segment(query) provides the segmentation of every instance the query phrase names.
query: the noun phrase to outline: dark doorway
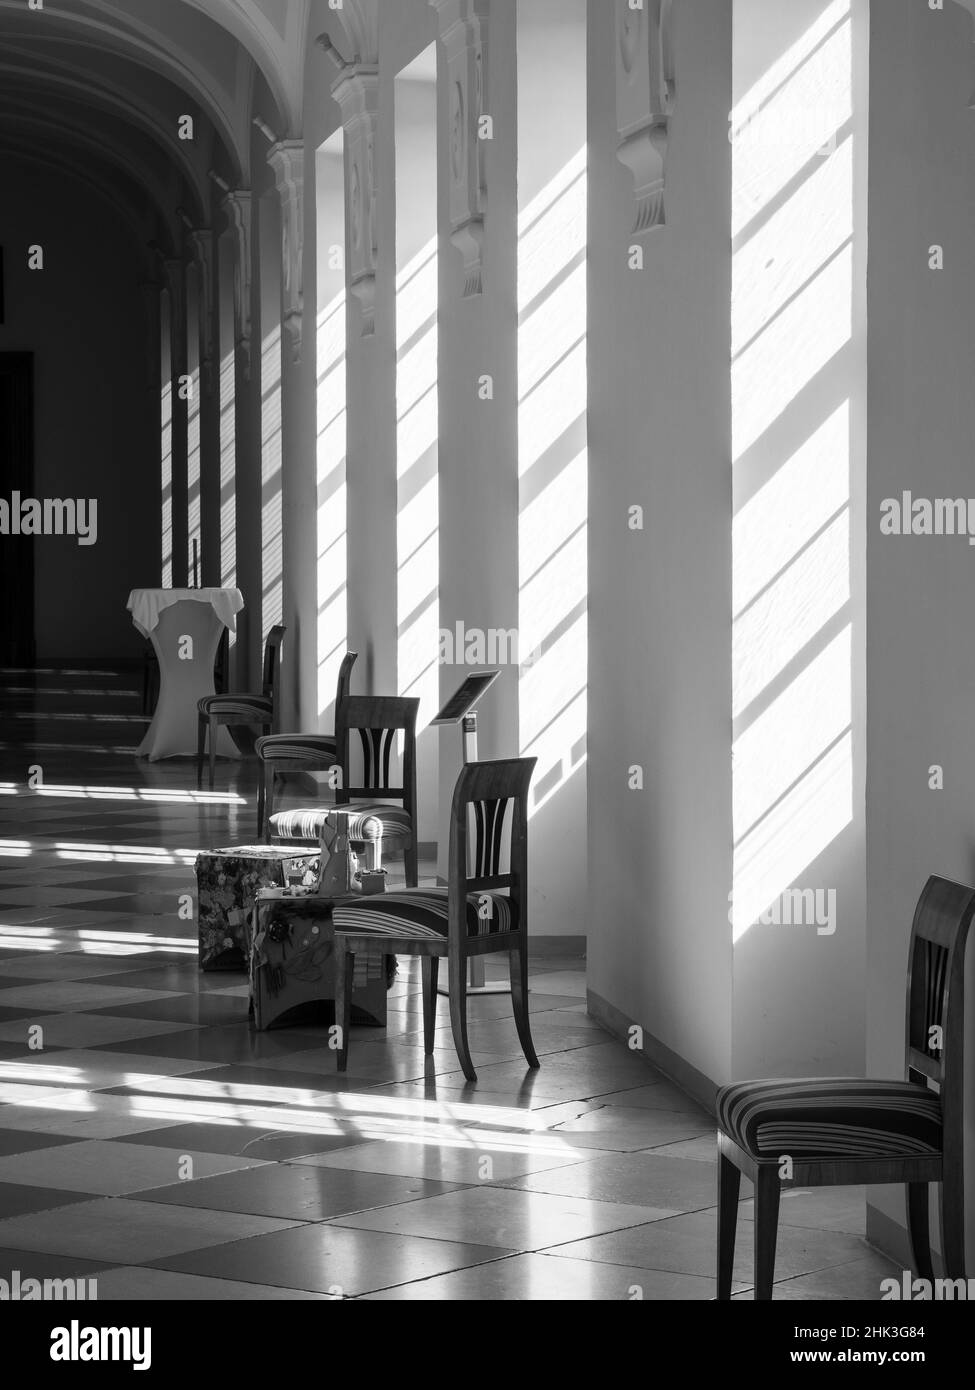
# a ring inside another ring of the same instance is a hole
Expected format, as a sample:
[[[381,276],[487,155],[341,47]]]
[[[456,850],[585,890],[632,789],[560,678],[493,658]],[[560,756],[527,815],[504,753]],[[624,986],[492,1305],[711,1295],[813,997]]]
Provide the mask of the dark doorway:
[[[0,353],[0,498],[10,509],[15,491],[25,498],[33,497],[34,450],[33,353]],[[34,555],[35,537],[0,533],[0,666],[32,666],[35,659],[34,632]]]

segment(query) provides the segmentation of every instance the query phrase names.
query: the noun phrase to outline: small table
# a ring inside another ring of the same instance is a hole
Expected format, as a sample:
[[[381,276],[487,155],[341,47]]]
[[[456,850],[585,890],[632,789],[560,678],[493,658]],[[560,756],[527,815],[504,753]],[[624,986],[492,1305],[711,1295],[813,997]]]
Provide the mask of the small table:
[[[160,667],[160,695],[154,716],[136,755],[150,761],[179,756],[195,756],[197,751],[199,699],[214,694],[213,670],[216,653],[224,628],[235,630],[237,613],[245,606],[239,589],[221,588],[193,589],[134,589],[127,602],[135,627],[154,644]],[[218,728],[217,753],[223,757],[240,757],[225,727]]]

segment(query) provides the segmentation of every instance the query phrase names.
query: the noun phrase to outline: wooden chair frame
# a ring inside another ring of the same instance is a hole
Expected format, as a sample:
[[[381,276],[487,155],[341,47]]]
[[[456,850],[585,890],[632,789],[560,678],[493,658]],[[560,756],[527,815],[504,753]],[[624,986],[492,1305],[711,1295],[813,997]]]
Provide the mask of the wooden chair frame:
[[[289,734],[260,739],[256,749],[262,764],[262,771],[258,784],[257,813],[257,839],[265,844],[270,841],[270,820],[273,812],[277,773],[288,770],[327,771],[338,763],[336,736],[317,734]],[[342,660],[337,682],[335,711],[349,695],[352,671],[358,658],[358,652],[348,651]]]
[[[444,939],[381,937],[384,948],[396,954],[422,957],[424,1050],[427,1056],[433,1054],[439,960],[447,957],[450,1019],[454,1043],[466,1079],[473,1083],[478,1079],[470,1054],[467,1024],[467,970],[470,957],[506,952],[510,958],[512,1006],[519,1040],[530,1069],[540,1067],[531,1037],[528,995],[528,903],[527,800],[536,758],[478,762],[465,765],[455,786],[450,813],[448,875],[448,929]],[[347,1071],[354,960],[357,952],[376,947],[377,936],[336,929],[335,934],[336,1021],[341,1030],[337,1069]],[[475,869],[491,868],[493,873],[469,872],[468,808],[472,803],[508,801],[512,806],[508,873],[498,873],[500,844],[493,855],[485,856],[481,821],[476,822]],[[473,937],[467,934],[467,898],[470,893],[501,892],[507,890],[518,906],[518,930]]]
[[[416,782],[416,722],[420,712],[420,700],[399,695],[349,695],[335,707],[335,744],[342,775],[341,785],[335,789],[335,806],[347,806],[354,801],[401,801],[410,818],[411,834],[403,849],[407,887],[417,887],[419,869],[417,837]],[[358,731],[362,744],[365,774],[373,764],[377,771],[370,786],[352,786],[352,730]],[[387,786],[392,747],[392,734],[403,733],[403,786],[395,787]],[[378,773],[380,758],[383,766],[382,774]]]
[[[933,1280],[928,1183],[938,1183],[942,1256],[945,1278],[963,1278],[965,1270],[963,1135],[964,979],[965,947],[975,908],[975,890],[934,876],[929,879],[917,904],[912,927],[908,969],[905,1073],[907,1081],[940,1086],[943,1135],[942,1154],[898,1159],[795,1159],[790,1181],[779,1179],[779,1159],[758,1159],[721,1132],[718,1137],[718,1228],[717,1299],[730,1300],[741,1173],[754,1183],[754,1299],[772,1298],[780,1191],[783,1186],[821,1186],[904,1183],[906,1187],[908,1226],[916,1275]],[[924,956],[930,945],[943,951],[943,976],[932,996],[930,957]],[[933,1018],[943,1031],[941,1052],[932,1051],[927,1042]]]
[[[280,654],[286,628],[279,624],[271,628],[264,646],[262,677],[262,698],[268,701],[270,716],[268,721],[249,721],[237,711],[221,708],[221,701],[231,702],[245,696],[244,692],[220,692],[212,699],[206,714],[199,712],[198,717],[197,786],[202,787],[204,757],[208,745],[209,752],[209,788],[213,789],[215,782],[217,732],[221,725],[247,726],[251,723],[265,734],[271,735],[278,706],[278,692],[281,663]]]

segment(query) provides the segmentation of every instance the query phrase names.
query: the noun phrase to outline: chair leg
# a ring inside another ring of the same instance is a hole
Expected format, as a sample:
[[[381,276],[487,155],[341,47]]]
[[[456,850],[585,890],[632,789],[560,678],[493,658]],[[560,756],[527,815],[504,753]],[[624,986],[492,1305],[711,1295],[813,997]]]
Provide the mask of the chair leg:
[[[530,1069],[538,1069],[540,1064],[534,1048],[530,1028],[530,1017],[528,995],[527,946],[523,945],[509,953],[509,962],[512,1006],[520,1044]]]
[[[347,1072],[351,1022],[351,1004],[355,956],[342,942],[337,934],[335,940],[335,1022],[339,1029],[339,1046],[337,1050],[337,1070],[342,1073]]]
[[[202,789],[203,783],[203,772],[207,726],[207,719],[201,713],[198,717],[197,771],[197,781],[198,789]]]
[[[939,1185],[938,1192],[943,1274],[946,1279],[964,1279],[966,1274],[965,1229],[965,1190],[960,1160],[946,1160],[943,1180]]]
[[[717,1299],[721,1301],[730,1300],[731,1294],[738,1214],[741,1174],[736,1164],[725,1153],[718,1151],[718,1243],[717,1266]]]
[[[424,1048],[425,1055],[430,1056],[434,1050],[434,1035],[436,1022],[437,992],[439,969],[439,956],[422,956],[421,961],[423,988],[423,1014]]]
[[[915,1273],[917,1277],[930,1280],[934,1279],[930,1241],[929,1189],[926,1183],[906,1183],[908,1225]]]
[[[413,888],[418,887],[418,854],[415,842],[404,850],[404,862],[406,881],[407,886]]]
[[[218,720],[212,715],[210,716],[209,739],[209,784],[210,790],[214,789],[215,783],[216,751],[218,728]]]
[[[465,1077],[471,1082],[476,1082],[477,1077],[470,1054],[467,1029],[467,957],[459,952],[451,951],[448,957],[449,1007],[453,1040]]]
[[[778,1171],[774,1164],[763,1164],[758,1168],[755,1183],[754,1218],[754,1296],[756,1300],[772,1300],[780,1191]]]

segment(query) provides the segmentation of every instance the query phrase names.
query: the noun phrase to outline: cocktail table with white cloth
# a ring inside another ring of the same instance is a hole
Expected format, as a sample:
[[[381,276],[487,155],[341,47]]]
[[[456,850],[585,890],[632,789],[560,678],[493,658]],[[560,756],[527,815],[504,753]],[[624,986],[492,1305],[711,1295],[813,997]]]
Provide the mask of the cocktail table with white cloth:
[[[216,654],[224,628],[235,631],[237,614],[245,605],[239,589],[210,587],[197,589],[135,589],[130,593],[127,605],[137,629],[152,641],[160,667],[160,694],[154,717],[136,755],[153,761],[168,757],[197,755],[198,700],[214,693],[213,671]],[[223,756],[240,757],[226,729],[220,728],[217,752]]]

